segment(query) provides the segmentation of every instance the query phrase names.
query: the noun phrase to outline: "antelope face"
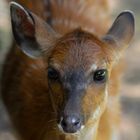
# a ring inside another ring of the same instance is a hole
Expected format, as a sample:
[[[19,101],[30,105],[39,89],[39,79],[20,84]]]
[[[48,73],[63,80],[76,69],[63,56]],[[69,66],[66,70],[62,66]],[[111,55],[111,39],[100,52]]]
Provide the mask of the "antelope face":
[[[106,35],[101,39],[99,39],[93,35],[83,31],[81,29],[77,29],[72,32],[62,36],[61,37],[56,34],[46,22],[37,17],[36,15],[26,10],[21,6],[13,1],[11,4],[11,16],[13,33],[16,40],[19,46],[24,53],[29,57],[36,59],[39,57],[43,57],[44,63],[46,64],[48,76],[46,78],[48,82],[49,91],[52,95],[54,103],[52,103],[57,113],[58,127],[66,133],[75,133],[81,130],[85,126],[90,125],[94,125],[100,118],[106,106],[108,93],[108,88],[110,77],[111,70],[116,62],[116,58],[118,59],[122,50],[124,50],[132,38],[134,34],[134,19],[132,13],[127,11],[123,12],[119,15],[110,29]]]
[[[54,98],[56,98],[58,118],[58,125],[64,132],[69,133],[74,133],[78,131],[82,128],[89,123],[94,123],[98,120],[104,109],[105,104],[107,99],[107,86],[109,75],[108,75],[110,70],[109,65],[107,61],[107,57],[105,53],[104,47],[104,43],[103,43],[93,36],[79,29],[77,29],[71,33],[67,34],[58,41],[52,51],[48,61],[49,62],[48,69],[48,78],[50,87]]]

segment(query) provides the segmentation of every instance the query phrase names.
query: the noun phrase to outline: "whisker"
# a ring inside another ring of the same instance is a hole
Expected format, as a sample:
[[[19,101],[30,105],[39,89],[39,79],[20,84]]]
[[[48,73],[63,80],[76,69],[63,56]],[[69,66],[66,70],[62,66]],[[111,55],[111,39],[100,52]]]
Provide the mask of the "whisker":
[[[57,119],[51,119],[53,120],[49,120],[47,123],[57,122]]]

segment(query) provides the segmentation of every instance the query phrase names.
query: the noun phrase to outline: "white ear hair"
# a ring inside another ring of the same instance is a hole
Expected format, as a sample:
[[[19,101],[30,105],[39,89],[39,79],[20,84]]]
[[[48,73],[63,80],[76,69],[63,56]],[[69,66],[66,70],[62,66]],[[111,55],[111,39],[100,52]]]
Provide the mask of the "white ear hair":
[[[11,2],[10,3],[10,8],[11,6],[16,8],[19,7],[21,9],[28,15],[28,13],[24,8],[24,7],[17,3],[13,1]]]

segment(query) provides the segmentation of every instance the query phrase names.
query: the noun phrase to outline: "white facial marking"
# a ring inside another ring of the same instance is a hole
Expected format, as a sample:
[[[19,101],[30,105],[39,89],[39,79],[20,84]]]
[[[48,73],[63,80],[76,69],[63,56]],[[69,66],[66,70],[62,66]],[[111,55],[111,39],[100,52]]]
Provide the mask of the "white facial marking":
[[[63,132],[63,129],[61,125],[59,124],[58,123],[58,128],[61,129],[59,130]]]
[[[96,64],[92,64],[92,65],[89,70],[89,73],[96,70],[97,69],[97,65]]]
[[[57,63],[53,63],[53,67],[57,69],[58,71],[60,69],[60,65]]]
[[[91,66],[91,70],[94,71],[97,69],[97,66],[98,65],[94,64]]]
[[[107,103],[108,95],[108,88],[106,86],[105,93],[105,100]]]
[[[85,126],[83,124],[81,127],[81,130],[84,129]]]
[[[96,134],[97,128],[97,124],[94,125],[94,126],[87,128],[86,128],[81,132],[79,137],[78,140],[90,140],[94,138]]]
[[[93,115],[93,119],[97,119],[99,116],[101,112],[101,109],[99,105],[95,111],[94,111]]]
[[[59,127],[60,131],[64,132],[62,127],[61,124],[61,123],[63,119],[63,116],[62,118],[61,116],[60,121],[58,125],[58,129]]]

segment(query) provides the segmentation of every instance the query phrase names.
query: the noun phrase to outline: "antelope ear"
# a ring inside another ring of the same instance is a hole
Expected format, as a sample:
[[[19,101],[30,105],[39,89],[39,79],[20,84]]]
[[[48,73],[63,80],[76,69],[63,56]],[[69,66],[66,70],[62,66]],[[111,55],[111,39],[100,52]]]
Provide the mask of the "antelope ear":
[[[124,47],[128,45],[132,38],[133,38],[134,34],[135,27],[133,26],[135,26],[134,23],[134,17],[132,13],[133,12],[127,11],[123,11],[125,12],[120,13],[120,15],[118,16],[110,29],[103,39],[108,42],[114,43],[112,42],[116,43],[116,45],[120,48],[118,49],[123,49]]]
[[[10,4],[11,20],[14,37],[17,43],[23,52],[29,56],[33,58],[34,58],[38,57],[42,55],[42,52],[47,51],[50,49],[51,44],[53,41],[55,37],[55,33],[47,23],[39,18],[34,14],[30,12],[17,3],[15,2],[11,2]]]

